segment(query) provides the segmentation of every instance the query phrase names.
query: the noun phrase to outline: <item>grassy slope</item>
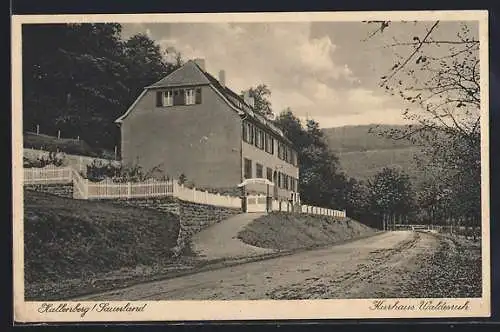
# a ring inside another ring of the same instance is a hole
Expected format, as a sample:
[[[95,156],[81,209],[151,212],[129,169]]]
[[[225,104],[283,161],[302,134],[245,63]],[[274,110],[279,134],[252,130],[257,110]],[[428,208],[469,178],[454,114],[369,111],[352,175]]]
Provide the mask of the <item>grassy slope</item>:
[[[362,126],[348,126],[336,128],[328,128],[323,130],[330,148],[334,152],[339,156],[342,169],[350,176],[360,179],[368,179],[384,167],[393,166],[401,169],[408,173],[417,185],[425,178],[425,173],[416,164],[415,157],[419,155],[420,148],[407,141],[395,141],[380,137],[374,133],[370,133],[369,129],[375,126],[364,125]],[[385,125],[380,127],[377,131],[401,127]]]
[[[93,276],[97,277],[110,271],[169,262],[172,255],[170,249],[176,245],[179,228],[179,221],[177,215],[130,207],[121,207],[108,202],[71,200],[48,194],[25,190],[24,197],[24,238],[25,283],[63,282],[70,279],[83,279]]]
[[[59,139],[56,137],[41,134],[37,135],[34,133],[27,132],[23,134],[23,148],[31,148],[57,152],[57,150],[70,154],[94,157],[102,157],[104,153],[109,157],[113,157],[113,153],[99,149],[92,148],[85,141],[81,140],[63,138]]]
[[[362,125],[358,126],[347,126],[332,128],[326,128],[322,130],[332,151],[339,152],[365,151],[370,150],[394,149],[412,147],[411,143],[405,140],[396,141],[379,136],[377,133],[382,131],[391,129],[404,128],[403,126],[381,125],[377,127],[374,125]],[[373,133],[368,132],[372,127]]]
[[[399,168],[407,172],[414,181],[418,183],[425,177],[425,169],[419,168],[414,158],[419,155],[420,149],[417,147],[406,147],[408,148],[386,149],[381,150],[361,151],[343,153],[338,155],[340,160],[341,166],[346,172],[350,176],[360,179],[366,179],[375,175],[378,171],[384,167],[392,167]]]
[[[276,213],[272,213],[257,219],[245,227],[237,236],[244,242],[259,247],[277,249],[294,249],[315,247],[334,243],[374,233],[374,229],[348,218],[336,218],[325,216],[318,216],[298,214]]]

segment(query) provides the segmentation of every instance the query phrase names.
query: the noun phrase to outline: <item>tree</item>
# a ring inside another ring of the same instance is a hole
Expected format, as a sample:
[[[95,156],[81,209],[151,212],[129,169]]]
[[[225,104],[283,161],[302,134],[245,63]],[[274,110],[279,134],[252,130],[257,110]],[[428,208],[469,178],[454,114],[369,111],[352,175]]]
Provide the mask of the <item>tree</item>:
[[[389,222],[395,224],[397,219],[401,220],[412,212],[414,208],[415,200],[414,192],[408,175],[402,171],[393,168],[385,167],[380,171],[368,182],[369,194],[369,202],[370,208],[373,213],[381,218],[385,229]]]
[[[129,38],[124,44],[124,59],[128,70],[127,85],[131,91],[131,95],[130,104],[138,96],[144,87],[166,76],[168,73],[177,68],[176,64],[166,62],[159,45],[152,40],[145,34],[138,34]]]
[[[119,135],[114,120],[122,114],[138,95],[144,86],[150,84],[166,75],[176,65],[167,62],[162,55],[159,46],[145,35],[135,35],[125,42],[121,36],[121,24],[38,24],[23,26],[23,124],[26,131],[33,130],[39,124],[43,133],[55,135],[59,130],[74,137],[78,136],[94,147],[111,149],[117,144]]]
[[[383,46],[393,49],[397,55],[397,59],[387,73],[380,80],[380,86],[390,94],[402,98],[409,105],[402,113],[403,117],[415,123],[401,130],[386,131],[380,134],[395,139],[407,139],[424,146],[424,157],[421,167],[426,167],[439,174],[435,179],[441,183],[439,188],[454,196],[452,201],[456,211],[460,211],[468,220],[480,218],[480,84],[479,61],[479,40],[467,23],[461,23],[455,38],[443,39],[436,33],[444,23],[437,21],[428,23],[413,23],[417,25],[425,25],[424,32],[420,35],[400,37]],[[369,24],[374,24],[378,27],[370,34],[369,38],[386,35],[394,24],[390,21],[370,21]]]
[[[274,114],[272,110],[271,101],[270,102],[271,91],[266,84],[259,84],[254,88],[250,88],[248,91],[249,96],[254,98],[254,107],[255,111],[269,119],[274,119]]]
[[[349,178],[347,182],[347,203],[346,212],[348,216],[356,220],[361,221],[366,224],[373,227],[380,227],[377,218],[374,217],[371,211],[370,204],[370,193],[369,189],[367,185],[364,181],[360,181],[353,178]]]
[[[420,124],[406,131],[404,136],[409,137],[416,133],[431,129],[452,134],[473,135],[479,132],[480,108],[479,42],[478,38],[471,33],[471,29],[466,23],[462,23],[455,39],[445,40],[435,39],[433,35],[442,23],[437,21],[429,23],[422,36],[406,36],[406,40],[397,39],[383,47],[392,48],[396,53],[397,59],[391,68],[380,80],[380,86],[393,95],[398,95],[409,103],[408,108],[404,111],[403,116]],[[380,24],[378,31],[381,35],[392,22],[384,22],[370,22]]]
[[[302,201],[307,204],[338,209],[344,209],[347,205],[348,189],[347,184],[348,180],[345,174],[341,173],[338,158],[328,148],[325,138],[316,121],[310,119],[304,126],[299,118],[294,115],[291,109],[287,108],[279,114],[274,122],[292,142],[294,147],[298,151],[299,173],[299,186]]]

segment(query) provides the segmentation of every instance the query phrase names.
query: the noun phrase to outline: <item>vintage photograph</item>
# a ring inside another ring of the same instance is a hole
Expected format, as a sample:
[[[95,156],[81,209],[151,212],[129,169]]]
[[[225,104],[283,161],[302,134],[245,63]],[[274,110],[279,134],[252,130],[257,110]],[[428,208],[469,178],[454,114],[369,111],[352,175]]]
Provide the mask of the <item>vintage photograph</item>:
[[[176,301],[220,302],[267,300],[366,300],[362,311],[374,317],[412,311],[425,315],[484,315],[489,313],[489,256],[489,214],[487,152],[487,76],[485,25],[487,14],[480,12],[417,16],[411,12],[406,15],[375,15],[319,16],[253,15],[242,16],[185,15],[185,20],[166,16],[129,15],[122,19],[52,19],[18,20],[18,38],[13,41],[13,52],[20,51],[14,88],[13,131],[19,159],[12,161],[17,177],[18,220],[14,219],[15,278],[20,281],[18,301],[35,304],[29,313],[49,320],[119,313],[130,315],[147,311],[149,304]]]

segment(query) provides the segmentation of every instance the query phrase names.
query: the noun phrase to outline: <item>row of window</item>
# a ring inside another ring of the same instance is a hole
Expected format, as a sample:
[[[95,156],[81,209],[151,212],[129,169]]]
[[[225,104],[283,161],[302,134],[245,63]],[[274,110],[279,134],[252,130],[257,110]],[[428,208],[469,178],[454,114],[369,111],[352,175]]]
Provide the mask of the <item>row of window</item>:
[[[278,171],[277,178],[277,186],[280,188],[297,192],[298,190],[298,180],[286,174],[279,172]]]
[[[280,142],[278,142],[278,158],[287,162],[295,166],[297,166],[297,155],[295,151],[288,147],[284,144]]]
[[[274,145],[275,139],[269,133],[246,121],[243,124],[243,140],[247,143],[252,144],[261,149],[271,154],[274,154]]]
[[[243,139],[246,143],[251,144],[266,152],[274,155],[275,140],[272,135],[256,126],[246,121],[243,124]],[[283,160],[295,166],[298,164],[297,159],[297,153],[289,147],[283,143],[278,141],[278,157]]]
[[[178,88],[176,89],[172,89],[160,91],[156,91],[156,107],[163,107],[183,105],[188,105],[201,104],[201,88]]]
[[[298,180],[286,174],[279,172],[276,173],[276,178],[273,178],[273,168],[265,167],[261,164],[257,163],[255,165],[255,178],[266,178],[270,181],[275,183],[279,188],[298,192]],[[250,159],[244,158],[244,178],[246,179],[253,178],[252,162]],[[265,168],[265,173],[263,172]]]

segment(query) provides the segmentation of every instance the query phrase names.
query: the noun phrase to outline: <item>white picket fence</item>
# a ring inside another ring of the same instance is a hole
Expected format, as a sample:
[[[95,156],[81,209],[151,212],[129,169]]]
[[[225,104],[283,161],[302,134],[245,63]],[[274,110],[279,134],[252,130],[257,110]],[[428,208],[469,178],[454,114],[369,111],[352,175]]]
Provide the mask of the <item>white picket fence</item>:
[[[344,210],[341,211],[339,210],[330,209],[313,206],[305,205],[301,205],[301,212],[303,213],[319,215],[323,215],[337,217],[341,217],[345,218],[346,216],[346,211]]]
[[[76,199],[106,199],[160,197],[171,196],[187,201],[195,203],[234,208],[241,208],[241,199],[238,197],[215,194],[205,191],[201,191],[195,188],[188,188],[178,184],[176,180],[163,181],[159,181],[152,179],[139,183],[117,183],[110,180],[106,180],[99,182],[92,182],[82,177],[77,171],[70,167],[62,167],[49,166],[42,168],[25,168],[23,183],[27,185],[37,185],[63,183],[73,183],[73,197]]]
[[[62,167],[49,166],[42,168],[24,168],[24,173],[23,184],[47,184],[68,183],[72,183],[72,168],[68,167]]]
[[[26,185],[40,185],[73,183],[73,197],[76,199],[104,199],[133,198],[161,197],[170,196],[186,201],[194,203],[225,207],[234,208],[242,208],[242,202],[240,197],[216,194],[194,188],[189,188],[178,184],[176,180],[163,181],[159,181],[152,179],[139,183],[116,183],[109,179],[99,182],[92,182],[84,178],[73,168],[69,166],[61,167],[50,165],[43,168],[24,168],[24,176],[23,183]],[[300,205],[300,212],[306,214],[323,215],[337,217],[346,217],[346,212],[342,211],[306,205]],[[272,211],[293,212],[293,206],[290,202],[284,201],[273,200],[271,205]],[[266,198],[263,195],[260,202],[257,198],[255,204],[260,203],[265,211]]]

